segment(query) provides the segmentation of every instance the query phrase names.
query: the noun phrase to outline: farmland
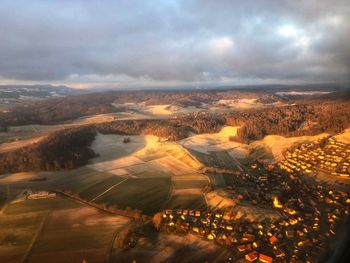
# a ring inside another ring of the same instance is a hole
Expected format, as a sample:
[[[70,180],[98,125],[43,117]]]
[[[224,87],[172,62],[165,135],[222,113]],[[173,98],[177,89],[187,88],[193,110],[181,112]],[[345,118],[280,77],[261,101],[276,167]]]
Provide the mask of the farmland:
[[[11,189],[19,192],[26,188],[58,190],[86,201],[112,208],[125,209],[136,209],[150,215],[161,210],[168,204],[172,205],[184,199],[188,199],[182,207],[190,206],[206,207],[202,192],[209,184],[207,177],[196,172],[202,165],[180,146],[172,143],[168,144],[161,144],[155,136],[130,136],[131,142],[127,144],[122,142],[124,136],[116,135],[98,135],[92,146],[99,156],[93,159],[87,166],[67,171],[13,174],[2,178],[0,182],[11,184]]]
[[[242,171],[242,164],[248,157],[250,148],[255,149],[255,153],[260,149],[265,150],[274,149],[283,142],[271,143],[272,137],[248,146],[228,140],[229,136],[236,133],[236,127],[225,127],[219,133],[208,135],[196,135],[177,143],[162,143],[156,136],[127,136],[131,139],[129,143],[122,143],[125,136],[98,134],[95,140],[91,146],[99,156],[91,160],[87,166],[69,171],[21,174],[5,176],[0,182],[5,183],[10,183],[14,194],[26,188],[47,189],[63,191],[86,201],[112,208],[125,209],[137,209],[150,216],[164,208],[199,208],[214,207],[219,204],[234,205],[225,201],[227,185],[231,185],[232,175],[213,173],[203,174],[203,167],[221,168],[223,172],[228,171],[238,173]],[[287,138],[288,144],[297,141],[309,139],[308,137],[295,139]],[[207,148],[197,147],[203,139]],[[209,190],[214,190],[213,195],[207,194]],[[46,179],[38,182],[41,178]]]
[[[163,208],[164,202],[168,197],[170,189],[170,178],[147,178],[137,179],[131,178],[126,181],[95,200],[95,202],[123,209],[130,208],[136,209],[140,210],[149,215],[151,215],[159,211]]]
[[[171,172],[175,175],[182,175],[192,173],[196,171],[192,168],[182,163],[173,157],[172,156],[168,156],[166,157],[160,158],[153,161],[152,162],[158,165]]]
[[[211,184],[214,189],[217,188],[223,188],[227,186],[226,183],[225,179],[223,174],[215,173],[208,173],[206,174],[210,180]]]
[[[128,208],[140,210],[149,216],[167,206],[172,206],[186,199],[181,207],[207,207],[202,193],[209,183],[207,177],[197,173],[197,169],[200,165],[186,150],[174,144],[164,145],[157,142],[153,136],[130,136],[130,144],[121,143],[123,137],[112,135],[99,135],[93,146],[100,156],[95,159],[85,168],[81,168],[82,171],[77,173],[56,182],[57,187],[72,194],[77,194],[82,199],[113,208],[124,209]],[[121,148],[127,149],[130,145],[129,149],[124,151],[121,156],[116,157]],[[108,145],[113,145],[117,147],[110,147],[108,151],[104,151]]]
[[[265,184],[270,178],[262,163],[266,160],[276,161],[283,157],[284,151],[296,143],[315,140],[328,134],[286,138],[282,136],[270,135],[261,140],[246,144],[232,141],[230,137],[237,134],[238,126],[227,126],[217,133],[209,134],[194,134],[185,139],[173,142],[160,137],[148,135],[123,135],[98,133],[91,146],[97,156],[89,160],[88,164],[77,169],[48,172],[32,172],[0,175],[0,206],[3,201],[13,200],[24,190],[38,191],[43,190],[56,191],[67,196],[44,200],[24,200],[4,206],[3,213],[0,217],[0,261],[16,262],[28,256],[28,262],[42,262],[49,258],[54,258],[51,262],[58,262],[63,257],[69,262],[81,262],[83,258],[88,262],[102,262],[106,259],[112,240],[116,233],[129,224],[128,219],[119,215],[134,217],[142,213],[141,219],[150,223],[152,215],[167,209],[208,211],[225,210],[230,211],[234,219],[250,222],[263,222],[281,219],[281,214],[271,207],[271,198],[280,190],[272,188],[278,184]],[[131,259],[136,258],[169,258],[160,250],[166,241],[162,232],[159,240],[156,236],[152,242],[143,235],[133,250],[121,252],[115,246],[110,257]],[[10,129],[13,134],[32,133],[36,136],[45,136],[53,130],[63,128],[65,124],[53,126],[24,126]],[[4,151],[27,143],[25,140],[2,145]],[[91,116],[74,121],[74,123],[94,122],[101,118]],[[155,106],[152,110],[159,110],[159,115],[167,115],[166,108]],[[338,135],[339,139],[348,140],[347,135]],[[186,249],[181,245],[177,244],[180,249]],[[262,162],[258,165],[254,158]],[[104,117],[113,118],[109,115]]]
[[[173,176],[172,179],[173,185],[175,189],[187,189],[196,188],[203,189],[208,186],[208,182],[207,178],[201,175],[195,174],[196,175],[177,176]]]
[[[350,262],[350,44],[350,0],[292,1],[197,1],[160,0],[156,1],[43,1],[5,1],[0,2],[0,176],[0,263],[222,263],[297,263]]]
[[[173,195],[169,201],[166,205],[167,210],[168,209],[194,209],[205,210],[207,206],[205,199],[203,195],[204,194],[185,194],[183,195]]]
[[[54,185],[60,190],[70,191],[78,194],[82,192],[92,188],[96,185],[104,181],[107,182],[115,182],[115,183],[119,180],[121,181],[122,179],[118,177],[108,173],[95,171],[85,168],[86,169],[81,169],[75,174],[73,174],[64,178],[58,178]]]
[[[115,249],[112,258],[112,262],[132,262],[132,260],[136,260],[136,262],[183,262],[187,263],[198,262],[204,262],[209,260],[209,262],[220,262],[225,260],[229,256],[229,251],[224,247],[219,246],[214,243],[190,234],[184,236],[182,235],[169,235],[165,233],[160,233],[157,236],[157,243],[150,246],[148,241],[147,245],[139,244],[131,250],[122,251]]]
[[[148,162],[149,163],[140,164],[132,166],[128,168],[126,168],[127,170],[132,176],[140,178],[153,177],[168,177],[170,176],[170,172],[158,165]]]
[[[190,149],[204,153],[208,153],[208,151],[218,151],[229,150],[236,147],[242,145],[239,143],[230,141],[229,138],[237,135],[237,129],[240,127],[234,126],[227,126],[223,128],[217,133],[205,134],[207,133],[195,135],[184,139],[179,143],[186,148]]]
[[[152,137],[134,136],[130,136],[130,142],[126,145],[123,141],[124,136],[118,135],[105,135],[98,133],[95,140],[92,144],[91,147],[95,152],[99,154],[99,156],[91,161],[94,163],[101,162],[115,159],[123,157],[134,152],[136,152],[142,149],[146,146],[147,142]]]
[[[91,160],[87,166],[75,170],[49,173],[42,175],[31,174],[26,177],[18,177],[21,183],[17,182],[16,189],[35,186],[40,188],[44,185],[50,189],[63,191],[71,195],[76,196],[86,201],[98,204],[108,208],[129,209],[138,209],[149,216],[165,208],[202,209],[207,207],[207,200],[209,206],[214,207],[219,203],[224,204],[225,193],[220,191],[214,195],[206,195],[211,188],[224,190],[227,186],[227,175],[215,174],[202,174],[198,172],[204,167],[213,167],[237,172],[241,169],[238,162],[247,158],[247,150],[244,145],[228,141],[229,136],[236,133],[236,127],[225,127],[218,134],[204,135],[197,135],[178,143],[161,143],[156,136],[129,136],[130,143],[123,143],[124,136],[118,135],[108,135],[98,134],[91,147],[99,156]],[[43,176],[48,179],[43,182],[37,183],[29,183],[25,181],[34,178],[39,178]],[[201,142],[205,139],[206,150],[194,146]],[[3,179],[10,183],[11,176]],[[225,202],[229,205],[233,203]]]
[[[121,216],[112,216],[104,214],[93,208],[87,207],[78,202],[60,197],[51,199],[27,200],[11,204],[6,209],[3,216],[0,219],[0,262],[17,262],[26,259],[30,262],[42,262],[49,258],[51,262],[62,262],[62,258],[56,255],[64,255],[65,262],[81,262],[84,258],[96,262],[103,262],[106,257],[107,248],[115,232],[129,221]]]
[[[203,153],[195,150],[189,150],[190,153],[198,160],[206,166],[209,167],[219,168],[224,169],[229,169],[234,171],[238,171],[239,169],[233,158],[228,152],[224,151],[212,151],[207,153]]]

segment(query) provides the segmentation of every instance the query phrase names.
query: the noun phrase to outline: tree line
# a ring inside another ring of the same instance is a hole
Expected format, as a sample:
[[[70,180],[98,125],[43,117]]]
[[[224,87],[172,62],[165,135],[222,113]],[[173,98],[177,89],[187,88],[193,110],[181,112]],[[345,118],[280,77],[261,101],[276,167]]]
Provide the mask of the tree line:
[[[47,171],[69,169],[76,168],[86,164],[90,158],[97,156],[89,147],[95,138],[97,131],[104,134],[143,135],[153,135],[174,141],[188,137],[190,133],[218,132],[225,123],[223,119],[216,119],[200,118],[201,119],[190,118],[186,119],[152,120],[123,120],[98,124],[94,125],[68,129],[57,131],[51,134],[37,143],[17,150],[0,154],[0,174],[27,171]]]
[[[175,141],[188,137],[193,133],[198,134],[219,132],[224,125],[241,126],[238,130],[237,135],[230,139],[245,143],[261,139],[267,135],[297,136],[318,134],[323,132],[338,133],[350,126],[350,103],[346,101],[331,102],[294,105],[249,110],[219,115],[204,114],[200,115],[189,115],[179,118],[148,120],[120,120],[58,131],[50,135],[36,144],[14,151],[0,154],[0,173],[8,173],[24,171],[40,171],[67,169],[75,168],[86,164],[95,154],[89,147],[95,136],[97,131],[104,134],[141,135],[153,135]]]
[[[10,112],[0,113],[0,127],[36,124],[48,125],[62,123],[76,119],[83,116],[108,113],[117,111],[117,109],[111,104],[116,97],[107,93],[95,93],[93,94],[87,94],[48,99],[31,103],[31,104],[19,106],[12,108]]]
[[[258,100],[267,101],[274,101],[278,98],[272,93],[260,91],[232,90],[226,90],[222,91],[218,90],[182,91],[117,91],[95,93],[74,95],[63,97],[46,99],[11,108],[9,112],[0,112],[0,129],[4,129],[8,126],[14,126],[34,124],[50,125],[55,124],[66,123],[83,116],[116,112],[125,110],[121,107],[114,107],[113,103],[121,104],[130,102],[135,103],[139,103],[143,102],[148,105],[167,104],[184,107],[191,106],[200,106],[204,103],[210,103],[222,99],[254,98]]]
[[[184,139],[192,133],[200,134],[201,133],[214,133],[219,131],[226,124],[225,119],[220,117],[212,118],[205,116],[198,118],[191,116],[187,117],[161,120],[157,119],[147,120],[120,120],[106,123],[96,124],[95,126],[100,133],[107,134],[137,135],[153,135],[173,141]]]
[[[0,174],[7,173],[12,173],[24,171],[46,171],[68,169],[72,169],[86,164],[88,160],[96,155],[89,147],[96,135],[96,130],[92,127],[80,127],[78,128],[68,129],[55,132],[51,134],[37,143],[14,151],[0,154]]]
[[[289,137],[291,136],[314,135],[324,132],[335,133],[339,133],[350,126],[350,104],[348,101],[329,102],[308,104],[295,105],[279,107],[271,107],[263,109],[231,113],[226,118],[227,125],[238,125],[242,127],[237,131],[237,136],[231,139],[242,142],[247,143],[252,141],[261,139],[267,135],[280,135]]]

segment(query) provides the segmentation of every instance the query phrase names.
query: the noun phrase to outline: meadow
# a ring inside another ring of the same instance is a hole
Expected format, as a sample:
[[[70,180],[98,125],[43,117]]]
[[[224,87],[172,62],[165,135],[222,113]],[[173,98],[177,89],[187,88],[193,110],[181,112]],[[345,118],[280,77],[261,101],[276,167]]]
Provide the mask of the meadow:
[[[207,207],[207,205],[204,197],[203,194],[187,194],[185,195],[173,195],[169,201],[166,205],[167,210],[168,209],[192,209],[205,210]]]
[[[140,179],[130,178],[129,179],[106,193],[99,198],[94,201],[97,203],[104,204],[107,206],[111,206],[116,207],[122,209],[130,208],[137,209],[142,211],[146,214],[151,215],[163,209],[164,204],[168,197],[170,189],[170,178],[165,177],[159,178],[144,178]]]
[[[35,263],[44,262],[62,262],[64,257],[64,262],[82,262],[83,258],[89,262],[104,262],[108,248],[115,233],[130,221],[124,217],[109,215],[94,208],[88,207],[77,201],[61,197],[33,200],[27,200],[10,204],[5,210],[3,215],[0,218],[0,262],[20,262],[24,260]]]

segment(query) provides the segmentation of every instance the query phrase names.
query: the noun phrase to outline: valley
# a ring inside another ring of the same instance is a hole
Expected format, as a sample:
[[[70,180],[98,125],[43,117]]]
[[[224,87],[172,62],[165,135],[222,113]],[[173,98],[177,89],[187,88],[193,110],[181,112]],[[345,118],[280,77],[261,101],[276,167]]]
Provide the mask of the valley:
[[[295,1],[291,0],[201,1],[195,0],[119,1],[49,0],[19,1],[3,0],[0,8],[0,263],[335,263],[348,263],[350,258],[350,62],[350,0]]]
[[[38,151],[37,159],[41,166],[34,169],[24,163],[22,171],[0,175],[0,202],[2,206],[0,222],[7,229],[0,231],[0,259],[10,262],[39,262],[52,255],[66,255],[66,262],[76,262],[83,259],[87,262],[111,262],[117,258],[127,262],[145,259],[155,262],[186,262],[217,257],[217,261],[243,261],[260,254],[272,259],[289,258],[315,259],[315,255],[306,255],[303,249],[293,252],[283,245],[308,247],[305,237],[309,235],[286,237],[288,231],[298,234],[300,224],[311,234],[314,230],[303,214],[313,213],[302,198],[299,204],[292,202],[294,194],[307,198],[328,190],[335,194],[327,198],[333,201],[336,195],[341,209],[334,214],[338,218],[349,212],[348,193],[349,179],[334,173],[311,175],[307,171],[282,169],[289,161],[291,149],[317,143],[326,139],[348,144],[349,129],[336,133],[328,131],[299,136],[270,134],[248,142],[237,139],[245,123],[241,121],[232,122],[232,116],[263,110],[276,106],[257,104],[255,99],[239,101],[219,101],[211,106],[180,107],[167,104],[148,105],[130,103],[114,105],[119,112],[82,116],[73,120],[56,124],[9,126],[1,135],[0,153],[5,159],[19,151],[23,160],[23,152]],[[69,144],[73,155],[79,157],[74,165],[64,163],[71,157],[61,156],[62,166],[52,166],[49,157],[56,151],[62,152]],[[321,236],[328,231],[336,231],[342,224],[336,220],[327,228],[323,228]],[[191,258],[179,251],[192,251],[205,248],[208,253],[203,255],[192,252]],[[271,249],[270,233],[280,242],[278,250]],[[311,244],[327,245],[317,237]],[[276,197],[283,205],[276,207],[273,202]],[[41,197],[37,199],[30,199],[30,192]],[[323,199],[313,201],[324,207]],[[277,223],[281,226],[277,233],[273,228]],[[304,180],[309,188],[302,190]],[[81,136],[86,137],[73,147]],[[285,109],[291,106],[278,106]],[[47,151],[47,156],[40,156]]]

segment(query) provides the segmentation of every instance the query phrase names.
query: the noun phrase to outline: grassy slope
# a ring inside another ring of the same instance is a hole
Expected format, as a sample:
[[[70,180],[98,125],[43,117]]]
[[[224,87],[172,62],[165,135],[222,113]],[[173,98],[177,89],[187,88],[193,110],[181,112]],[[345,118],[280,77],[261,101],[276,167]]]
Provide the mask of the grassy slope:
[[[120,208],[124,209],[128,207],[141,210],[145,213],[151,215],[161,210],[168,196],[170,189],[170,178],[145,178],[143,179],[129,179],[96,200],[97,203],[103,203],[109,206],[116,206]]]

